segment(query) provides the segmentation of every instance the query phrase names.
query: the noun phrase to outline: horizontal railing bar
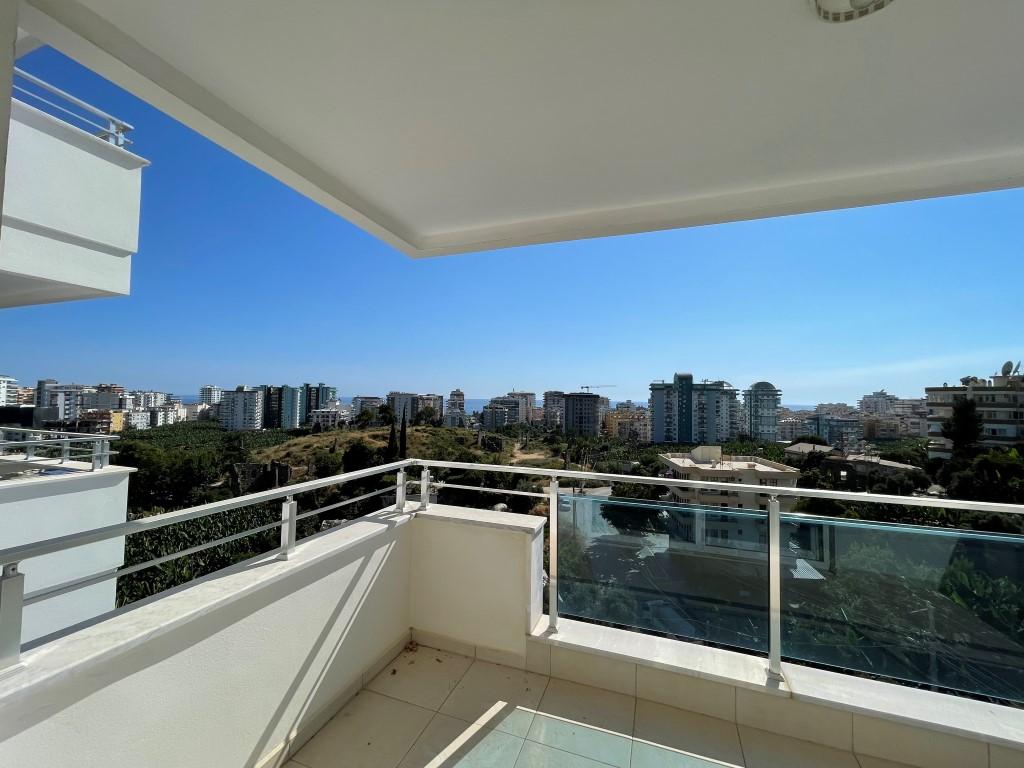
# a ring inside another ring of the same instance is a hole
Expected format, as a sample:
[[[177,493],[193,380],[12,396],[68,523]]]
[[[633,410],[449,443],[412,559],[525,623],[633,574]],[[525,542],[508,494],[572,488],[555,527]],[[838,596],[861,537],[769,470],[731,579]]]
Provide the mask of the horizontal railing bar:
[[[490,493],[515,495],[547,499],[549,494],[544,493],[491,488],[479,486],[452,484],[441,481],[434,484],[437,489],[450,488],[486,492]]]
[[[15,66],[13,74],[19,77],[90,112],[94,115],[116,124],[123,130],[131,131],[134,127],[122,120],[113,116],[82,100],[19,68]]]
[[[684,480],[680,479],[538,468],[428,460],[415,460],[418,465],[428,467],[587,480],[600,480],[612,483],[627,483],[759,493],[767,497],[774,496],[817,498],[872,503],[1012,514],[1024,514],[1024,505],[906,496],[874,494],[789,487],[767,486],[707,481]]]
[[[412,465],[415,460],[408,459],[400,461],[321,479],[233,498],[172,512],[155,515],[124,523],[107,526],[0,550],[0,565],[21,561],[29,558],[57,552],[74,547],[143,532],[256,504],[288,497],[300,493],[394,471]]]
[[[110,126],[97,123],[80,114],[61,105],[25,88],[13,84],[12,90],[49,107],[60,112],[76,121],[106,133],[110,132]]]
[[[23,602],[27,605],[54,597],[111,579],[132,574],[198,552],[235,541],[268,530],[280,527],[282,523],[281,519],[274,522],[179,551],[124,568],[88,577],[73,580],[25,594]]]
[[[322,514],[329,511],[356,503],[389,492],[395,492],[394,486],[387,486],[387,487],[370,492],[336,503],[305,512],[296,516],[296,522],[315,515]]]
[[[120,435],[112,434],[78,433],[52,429],[29,428],[18,426],[1,426],[0,432],[16,432],[38,434],[56,435],[61,437],[54,439],[74,438],[78,437],[91,439],[114,440],[120,439]]]

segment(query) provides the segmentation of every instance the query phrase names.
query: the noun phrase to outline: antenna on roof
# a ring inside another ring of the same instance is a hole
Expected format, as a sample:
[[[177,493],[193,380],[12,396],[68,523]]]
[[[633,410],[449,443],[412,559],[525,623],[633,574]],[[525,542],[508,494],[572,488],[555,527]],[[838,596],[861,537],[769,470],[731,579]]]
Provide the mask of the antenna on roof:
[[[1012,360],[1007,360],[1003,365],[1001,371],[1001,375],[1005,377],[1011,375],[1014,365]]]

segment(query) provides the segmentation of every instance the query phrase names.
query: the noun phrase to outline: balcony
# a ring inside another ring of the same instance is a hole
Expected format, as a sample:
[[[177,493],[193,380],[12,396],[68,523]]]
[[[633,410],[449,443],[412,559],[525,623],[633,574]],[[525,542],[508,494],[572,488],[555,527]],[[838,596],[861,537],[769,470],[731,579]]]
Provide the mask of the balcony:
[[[404,461],[196,507],[6,547],[0,551],[0,763],[16,765],[373,766],[887,766],[1018,766],[1024,761],[1024,648],[1015,628],[969,599],[985,590],[1020,590],[1023,537],[782,513],[780,497],[852,501],[877,510],[943,508],[963,514],[1021,514],[1017,506],[788,488],[769,488],[770,509],[762,512],[583,495],[566,486],[584,479],[726,490],[720,483],[416,460]],[[254,535],[274,535],[269,552],[44,637],[19,636],[22,610]],[[263,515],[239,531],[143,562],[79,576],[25,593],[25,581],[48,570],[47,557],[244,510]],[[464,506],[522,496],[546,511],[542,516]],[[297,539],[302,521],[328,521],[354,505],[365,514]],[[765,492],[764,486],[727,485],[731,489]]]
[[[131,259],[138,245],[142,169],[148,162],[127,150],[127,133],[131,126],[21,70],[15,69],[0,243],[0,308],[106,296],[127,295],[130,291]]]

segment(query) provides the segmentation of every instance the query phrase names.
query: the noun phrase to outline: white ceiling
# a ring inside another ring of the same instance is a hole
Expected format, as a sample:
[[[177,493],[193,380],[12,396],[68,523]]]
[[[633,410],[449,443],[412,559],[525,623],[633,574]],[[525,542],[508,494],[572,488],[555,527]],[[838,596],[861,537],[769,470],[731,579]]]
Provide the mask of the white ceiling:
[[[805,0],[522,0],[30,0],[22,6],[21,26],[411,255],[428,255],[724,221],[1024,185],[1024,2],[1015,0],[900,0],[868,18],[843,24],[822,23]]]

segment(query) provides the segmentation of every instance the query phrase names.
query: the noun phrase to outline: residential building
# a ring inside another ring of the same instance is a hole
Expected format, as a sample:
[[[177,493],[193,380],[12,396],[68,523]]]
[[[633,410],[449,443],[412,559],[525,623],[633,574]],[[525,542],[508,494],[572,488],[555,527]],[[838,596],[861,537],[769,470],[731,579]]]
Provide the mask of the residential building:
[[[350,422],[353,413],[350,407],[344,406],[337,401],[334,401],[325,407],[316,409],[311,412],[310,420],[310,424],[313,428],[318,426],[322,429],[333,429]]]
[[[434,413],[434,418],[440,419],[444,413],[444,405],[443,396],[436,394],[417,394],[414,399],[414,405],[413,414],[416,415],[428,408],[432,409]]]
[[[786,459],[801,462],[805,461],[808,455],[816,453],[827,454],[833,453],[836,449],[831,446],[826,446],[813,443],[800,442],[785,447],[784,452]]]
[[[792,441],[807,434],[806,417],[790,417],[780,419],[778,423],[780,441]]]
[[[755,382],[749,389],[744,391],[745,431],[754,440],[766,442],[775,442],[780,440],[778,411],[781,404],[781,391],[769,382],[765,381]]]
[[[277,422],[282,429],[297,429],[303,424],[302,420],[305,409],[305,392],[303,388],[286,385],[282,385],[280,389],[280,407]]]
[[[862,439],[862,431],[860,419],[855,416],[838,416],[827,413],[816,413],[806,418],[804,434],[816,436],[825,440],[831,445],[845,451],[852,451]]]
[[[858,401],[858,408],[861,414],[868,416],[887,416],[893,414],[895,405],[900,398],[887,392],[883,389],[864,396]]]
[[[251,431],[263,429],[263,393],[258,389],[240,385],[236,389],[223,391],[221,400],[218,406],[218,418],[222,427],[233,431]]]
[[[631,402],[620,403],[613,409],[607,412],[602,421],[604,430],[607,435],[621,439],[644,443],[650,442],[650,423],[647,408],[633,406]]]
[[[208,384],[202,386],[199,391],[199,398],[200,402],[211,406],[217,404],[221,401],[223,390],[217,386]]]
[[[16,387],[16,404],[21,405],[35,405],[35,389],[30,386]]]
[[[686,443],[722,443],[739,436],[742,428],[740,407],[737,390],[728,382],[706,380],[695,383],[691,373],[676,373],[671,384],[657,382],[651,383],[651,394],[649,402],[651,415],[651,436],[653,442]]]
[[[45,408],[50,406],[50,401],[49,390],[57,386],[58,382],[54,379],[42,379],[37,382],[35,390],[34,404],[38,407]]]
[[[508,393],[507,397],[513,398],[518,401],[518,417],[520,422],[528,423],[532,421],[533,411],[536,405],[536,397],[534,392],[525,392],[513,391]]]
[[[417,395],[414,393],[393,391],[388,393],[387,398],[387,404],[391,409],[397,422],[401,423],[404,419],[407,423],[411,423],[415,417],[417,411],[416,406],[416,401]]]
[[[510,408],[500,405],[498,405],[492,402],[484,406],[481,412],[481,425],[484,431],[495,431],[507,425],[516,423],[516,416],[510,412]]]
[[[355,414],[357,415],[365,411],[369,411],[376,414],[380,407],[385,403],[385,399],[375,396],[367,396],[356,396],[352,398],[352,407]]]
[[[335,387],[331,387],[321,382],[315,385],[308,383],[302,385],[303,396],[302,403],[302,423],[306,424],[310,423],[311,411],[325,407],[332,401],[337,399],[337,391]]]
[[[564,415],[565,403],[564,401],[565,393],[561,391],[546,391],[543,396],[543,417],[545,426],[552,429],[561,428],[564,422]]]
[[[521,399],[505,396],[492,398],[489,402],[489,404],[505,408],[507,412],[508,424],[525,423],[525,418],[520,412]]]
[[[598,411],[597,409],[598,424],[600,425],[604,423],[604,419],[606,415],[611,409],[610,399],[605,396],[599,396],[598,401]]]
[[[822,403],[816,405],[814,413],[820,415],[833,416],[841,418],[855,417],[859,414],[856,408],[845,403]]]
[[[870,485],[875,481],[902,475],[923,475],[922,469],[914,465],[883,459],[876,455],[860,454],[851,453],[847,455],[829,455],[821,462],[821,470],[829,474],[838,487],[851,487],[857,489],[870,490]]]
[[[133,403],[134,407],[147,409],[156,408],[165,405],[168,401],[168,394],[164,392],[150,391],[137,391],[132,391]]]
[[[567,435],[599,436],[601,427],[600,412],[600,396],[594,393],[581,392],[577,393],[566,393],[564,399],[565,404],[564,425],[564,430]]]
[[[199,402],[185,405],[185,421],[197,421],[209,419],[214,406],[203,402]]]
[[[702,445],[687,453],[663,453],[659,457],[674,478],[685,480],[732,483],[770,488],[795,488],[801,472],[794,467],[754,456],[735,456],[723,455],[720,446]],[[768,510],[768,493],[749,491],[730,491],[688,487],[671,487],[673,499],[686,503],[707,506],[762,510]],[[794,501],[792,497],[779,496],[780,506],[783,511],[791,511]],[[749,523],[747,528],[754,529]]]
[[[17,380],[9,376],[0,375],[0,406],[5,406],[18,405],[18,393]]]
[[[148,430],[151,425],[151,420],[150,411],[145,409],[140,409],[124,412],[124,420],[125,426],[135,429],[142,430]]]
[[[994,448],[1024,445],[1024,374],[1019,374],[1020,366],[1009,361],[1002,366],[1001,372],[986,379],[973,376],[963,377],[959,386],[951,386],[945,383],[940,387],[929,387],[925,389],[927,403],[928,451],[929,458],[949,458],[952,454],[952,442],[942,436],[943,422],[952,417],[954,404],[961,400],[973,399],[982,422],[982,433],[978,442],[981,446]]]
[[[450,392],[446,412],[455,412],[465,414],[465,395],[461,389],[455,389]]]

